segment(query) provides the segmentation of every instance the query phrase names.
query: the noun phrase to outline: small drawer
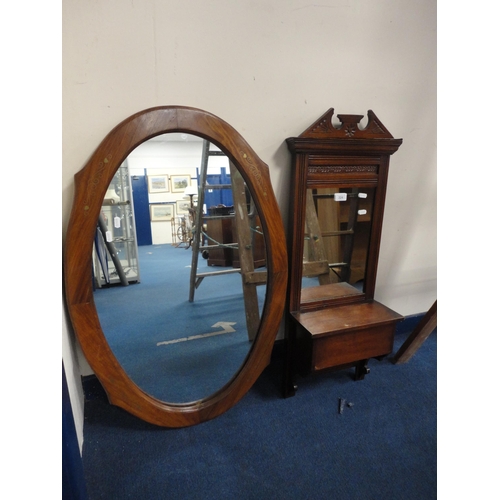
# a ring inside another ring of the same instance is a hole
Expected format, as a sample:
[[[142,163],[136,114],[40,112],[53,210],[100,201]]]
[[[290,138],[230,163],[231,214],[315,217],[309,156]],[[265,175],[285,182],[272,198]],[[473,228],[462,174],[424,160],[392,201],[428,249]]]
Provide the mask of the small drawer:
[[[392,352],[393,346],[395,327],[395,323],[391,325],[385,325],[339,333],[338,332],[329,336],[323,336],[319,338],[312,338],[312,354],[311,367],[312,371],[317,371],[336,366],[356,362],[365,359],[386,355]]]

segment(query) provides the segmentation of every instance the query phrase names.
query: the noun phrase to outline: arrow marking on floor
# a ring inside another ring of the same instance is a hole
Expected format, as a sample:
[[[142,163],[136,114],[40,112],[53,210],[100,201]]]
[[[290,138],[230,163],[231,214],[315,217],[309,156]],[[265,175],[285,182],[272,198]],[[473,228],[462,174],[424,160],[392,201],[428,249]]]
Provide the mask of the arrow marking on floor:
[[[227,322],[219,322],[211,326],[214,328],[222,327],[222,330],[219,331],[202,334],[192,336],[176,339],[169,341],[165,341],[157,343],[157,346],[177,343],[186,341],[199,339],[218,335],[235,332],[236,330],[231,327],[237,323]]]

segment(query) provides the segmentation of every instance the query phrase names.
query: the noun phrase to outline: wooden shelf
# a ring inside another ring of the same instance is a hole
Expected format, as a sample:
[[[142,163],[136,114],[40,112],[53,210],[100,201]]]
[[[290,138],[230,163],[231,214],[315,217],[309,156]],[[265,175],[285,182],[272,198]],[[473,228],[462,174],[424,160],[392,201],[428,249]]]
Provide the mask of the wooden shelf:
[[[342,282],[303,288],[301,289],[301,304],[313,302],[322,301],[341,298],[352,297],[363,295],[361,291],[347,283]]]
[[[316,311],[300,313],[291,313],[295,320],[310,332],[311,336],[317,338],[327,335],[333,335],[359,329],[385,325],[400,321],[404,317],[390,309],[377,301],[372,301],[322,309]]]

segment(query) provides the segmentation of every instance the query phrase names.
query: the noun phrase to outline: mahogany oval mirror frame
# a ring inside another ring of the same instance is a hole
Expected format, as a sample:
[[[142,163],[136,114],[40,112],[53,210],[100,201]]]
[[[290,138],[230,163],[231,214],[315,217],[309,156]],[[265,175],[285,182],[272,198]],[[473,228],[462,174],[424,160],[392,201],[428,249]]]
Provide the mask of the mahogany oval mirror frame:
[[[233,127],[215,115],[199,109],[180,106],[161,106],[139,112],[122,121],[103,140],[82,170],[75,175],[75,194],[66,237],[64,260],[66,301],[71,322],[83,352],[90,366],[106,391],[109,402],[150,423],[166,427],[184,427],[197,424],[219,416],[237,403],[250,389],[269,362],[277,332],[282,319],[285,302],[287,279],[287,261],[285,237],[279,209],[273,191],[267,166]],[[258,209],[265,238],[267,270],[267,291],[258,332],[243,365],[227,384],[212,395],[198,401],[184,404],[172,404],[161,401],[147,394],[131,380],[111,350],[102,329],[94,302],[92,278],[92,251],[94,238],[102,203],[111,180],[122,163],[135,148],[150,138],[170,132],[193,134],[210,141],[222,150],[237,168],[245,181]]]

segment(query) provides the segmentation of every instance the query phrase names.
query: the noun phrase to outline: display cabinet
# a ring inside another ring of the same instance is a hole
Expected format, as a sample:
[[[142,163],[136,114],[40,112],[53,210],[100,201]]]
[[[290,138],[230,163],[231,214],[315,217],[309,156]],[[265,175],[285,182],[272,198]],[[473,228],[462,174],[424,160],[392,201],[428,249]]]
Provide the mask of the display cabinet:
[[[297,376],[329,369],[355,368],[354,378],[360,380],[370,371],[367,365],[370,358],[380,358],[392,352],[395,326],[403,317],[374,299],[375,288],[390,156],[398,150],[403,139],[395,139],[370,109],[366,127],[359,126],[363,115],[338,115],[339,125],[333,125],[333,108],[329,110],[300,135],[286,140],[292,156],[292,169],[290,199],[289,257],[290,267],[285,341],[286,353],[284,384],[285,396],[293,395],[297,387]]]
[[[117,171],[110,184],[103,201],[97,227],[94,250],[94,281],[97,288],[105,286],[118,284],[126,286],[130,283],[136,283],[140,281],[137,243],[130,174],[126,160]]]

